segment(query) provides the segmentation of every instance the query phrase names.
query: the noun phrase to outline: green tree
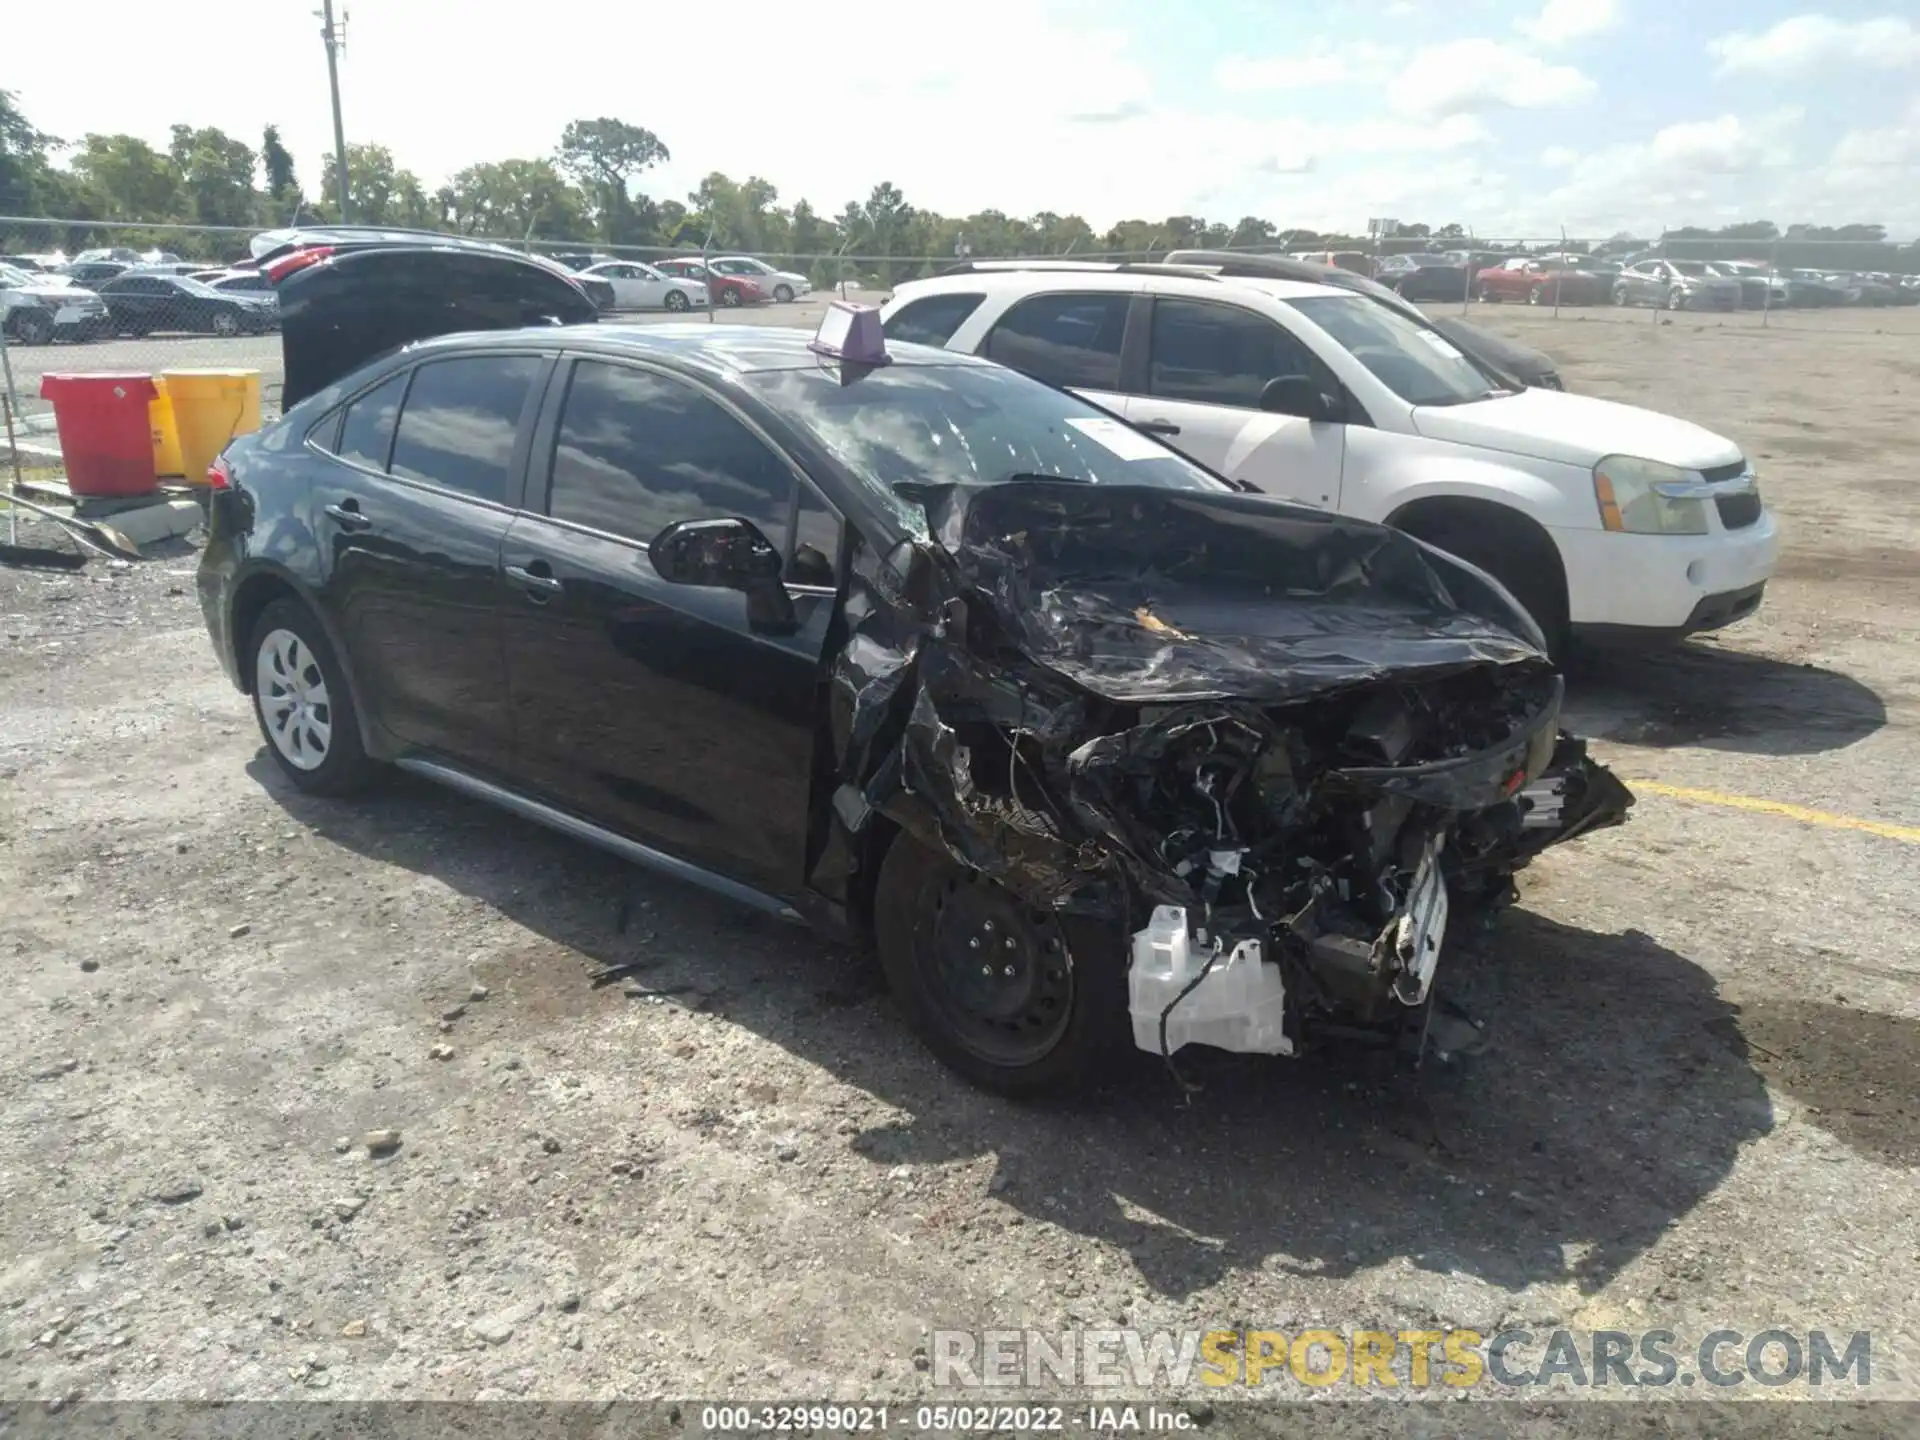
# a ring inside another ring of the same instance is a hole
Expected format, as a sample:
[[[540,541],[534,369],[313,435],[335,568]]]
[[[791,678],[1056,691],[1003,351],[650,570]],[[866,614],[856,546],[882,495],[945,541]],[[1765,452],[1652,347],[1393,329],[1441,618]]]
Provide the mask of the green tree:
[[[348,143],[347,150],[349,218],[357,224],[434,228],[441,222],[438,208],[414,173],[397,166],[390,150],[384,145]],[[320,197],[313,207],[322,220],[339,223],[337,164],[330,153],[323,162]]]
[[[532,234],[542,238],[577,241],[591,238],[592,227],[584,197],[547,159],[512,159],[471,165],[454,176],[442,194],[448,205],[445,218],[463,233],[518,240]]]
[[[873,189],[860,214],[865,226],[865,235],[854,247],[855,251],[878,257],[888,257],[907,253],[908,247],[904,244],[915,217],[913,209],[906,201],[901,191],[889,181],[883,181]],[[896,281],[896,265],[884,263],[878,268],[882,284],[892,284]],[[898,267],[902,272],[913,267]]]
[[[668,148],[652,131],[615,118],[570,121],[563,132],[558,151],[558,168],[579,184],[590,198],[600,239],[611,244],[639,244],[658,239],[657,206],[649,212],[646,197],[634,194],[633,182],[648,169],[671,158]]]
[[[255,154],[250,147],[215,128],[196,129],[182,124],[171,126],[170,158],[179,176],[185,206],[183,217],[205,225],[246,226],[253,222],[256,196],[254,188]]]
[[[0,90],[0,213],[23,214],[41,213],[41,203],[51,188],[48,151],[61,145],[60,141],[37,130],[19,109],[12,92]]]
[[[100,219],[164,221],[176,218],[181,213],[181,190],[179,174],[172,161],[136,136],[87,134],[71,164],[72,173],[98,208]]]
[[[295,171],[295,162],[283,144],[277,126],[269,124],[264,128],[260,156],[267,183],[267,194],[277,207],[298,206],[301,200],[301,194]]]

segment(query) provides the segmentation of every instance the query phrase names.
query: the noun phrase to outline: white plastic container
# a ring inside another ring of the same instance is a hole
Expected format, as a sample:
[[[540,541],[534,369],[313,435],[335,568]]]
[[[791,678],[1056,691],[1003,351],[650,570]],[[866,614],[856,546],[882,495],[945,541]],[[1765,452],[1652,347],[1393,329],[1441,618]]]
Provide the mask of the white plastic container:
[[[1244,940],[1216,960],[1204,979],[1178,1002],[1166,1020],[1166,1053],[1173,1054],[1188,1044],[1204,1044],[1239,1053],[1291,1055],[1294,1047],[1284,1033],[1285,991],[1279,966],[1265,962],[1259,940]],[[1130,1010],[1136,1046],[1153,1054],[1161,1054],[1160,1016],[1205,968],[1210,951],[1193,944],[1184,907],[1157,906],[1147,926],[1133,936],[1129,980]]]

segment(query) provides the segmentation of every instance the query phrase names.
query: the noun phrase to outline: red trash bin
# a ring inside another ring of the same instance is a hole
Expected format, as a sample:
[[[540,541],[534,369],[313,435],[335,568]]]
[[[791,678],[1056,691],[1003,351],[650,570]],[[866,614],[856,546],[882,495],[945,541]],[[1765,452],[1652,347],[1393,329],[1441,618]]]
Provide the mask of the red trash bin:
[[[157,389],[151,377],[144,374],[94,374],[44,373],[39,394],[53,403],[69,490],[78,498],[143,496],[158,491],[149,409]]]

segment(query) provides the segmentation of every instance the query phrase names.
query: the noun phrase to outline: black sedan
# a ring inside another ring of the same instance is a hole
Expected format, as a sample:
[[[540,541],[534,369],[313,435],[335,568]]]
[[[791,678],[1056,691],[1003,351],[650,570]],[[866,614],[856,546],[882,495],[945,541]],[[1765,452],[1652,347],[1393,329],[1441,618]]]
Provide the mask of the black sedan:
[[[173,274],[129,272],[103,282],[96,288],[106,303],[116,332],[136,337],[156,332],[183,332],[229,336],[270,332],[278,321],[274,296],[217,290],[200,281]]]
[[[1388,267],[1384,262],[1374,278],[1409,301],[1462,301],[1467,297],[1470,275],[1465,266],[1452,263],[1444,256],[1432,255],[1391,257],[1400,263]]]
[[[514,256],[400,246],[267,262],[282,297],[286,413],[217,459],[198,591],[218,660],[252,703],[271,760],[288,784],[319,795],[348,793],[394,765],[755,907],[873,945],[902,1009],[938,1054],[973,1081],[1015,1095],[1063,1089],[1127,1043],[1167,1058],[1189,1043],[1281,1056],[1365,1034],[1418,1052],[1454,1048],[1462,1024],[1431,988],[1447,917],[1498,908],[1517,868],[1558,839],[1622,819],[1632,796],[1558,727],[1562,686],[1526,613],[1486,575],[1394,530],[1249,495],[1079,398],[972,356],[880,341],[876,312],[835,310],[817,336],[775,328],[601,325],[581,291],[549,268]]]

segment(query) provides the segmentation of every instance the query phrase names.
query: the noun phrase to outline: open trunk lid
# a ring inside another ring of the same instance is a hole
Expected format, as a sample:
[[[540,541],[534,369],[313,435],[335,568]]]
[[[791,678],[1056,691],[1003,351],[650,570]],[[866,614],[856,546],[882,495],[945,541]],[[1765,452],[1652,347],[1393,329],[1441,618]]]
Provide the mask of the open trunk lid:
[[[292,406],[379,355],[403,345],[450,333],[584,323],[597,320],[598,309],[582,288],[557,267],[539,259],[492,247],[418,239],[286,247],[262,259],[262,270],[274,281],[279,299],[284,373],[282,409]]]

